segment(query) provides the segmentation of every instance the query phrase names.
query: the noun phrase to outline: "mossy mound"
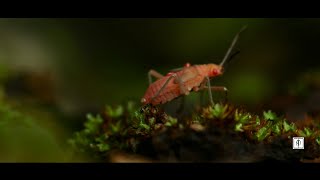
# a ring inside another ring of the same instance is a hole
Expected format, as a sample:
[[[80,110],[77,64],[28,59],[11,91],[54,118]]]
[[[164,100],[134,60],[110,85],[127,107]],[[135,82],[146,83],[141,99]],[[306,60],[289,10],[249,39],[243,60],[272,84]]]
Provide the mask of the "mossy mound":
[[[320,157],[320,140],[319,121],[309,118],[305,120],[306,123],[296,124],[287,120],[283,117],[277,115],[271,111],[264,111],[259,115],[248,112],[244,108],[235,107],[230,104],[224,104],[218,103],[213,106],[207,106],[193,113],[192,116],[181,119],[174,118],[166,114],[161,108],[155,107],[149,105],[142,107],[137,106],[132,102],[116,107],[107,106],[103,112],[95,116],[89,114],[84,125],[84,129],[75,133],[73,138],[68,141],[74,148],[76,152],[85,153],[96,160],[100,160],[105,162],[112,161],[117,161],[113,159],[114,152],[122,152],[127,154],[138,155],[146,160],[154,162],[252,162],[271,160],[288,161],[296,161],[311,160]],[[305,150],[300,150],[292,149],[292,138],[297,136],[305,138]]]

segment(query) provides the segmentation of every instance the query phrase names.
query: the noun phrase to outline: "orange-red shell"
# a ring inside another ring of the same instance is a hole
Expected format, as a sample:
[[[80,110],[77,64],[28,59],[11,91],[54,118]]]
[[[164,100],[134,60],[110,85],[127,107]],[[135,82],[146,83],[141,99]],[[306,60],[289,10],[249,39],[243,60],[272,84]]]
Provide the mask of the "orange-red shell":
[[[180,87],[178,82],[173,78],[169,81],[167,85],[160,94],[151,101],[152,97],[158,92],[170,77],[173,73],[167,73],[169,74],[159,79],[151,84],[150,85],[147,90],[141,101],[144,104],[148,104],[150,103],[154,105],[161,104],[165,103],[183,94],[180,90]],[[195,89],[200,86],[201,82],[202,83],[206,76],[209,76],[212,69],[216,67],[218,65],[210,64],[207,65],[196,65],[188,67],[187,67],[175,73],[181,79],[183,83],[182,83],[186,90],[187,90],[187,94],[193,89]]]

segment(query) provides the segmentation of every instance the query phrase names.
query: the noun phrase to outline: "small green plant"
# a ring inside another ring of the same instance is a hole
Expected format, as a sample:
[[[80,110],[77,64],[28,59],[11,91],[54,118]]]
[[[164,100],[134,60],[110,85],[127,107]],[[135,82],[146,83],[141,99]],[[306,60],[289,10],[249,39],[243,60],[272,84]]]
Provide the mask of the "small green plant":
[[[203,117],[211,119],[217,118],[220,119],[225,119],[228,114],[226,112],[227,108],[228,110],[228,106],[227,104],[225,105],[219,104],[221,103],[217,103],[213,106],[209,106],[209,107],[203,109],[201,117]]]
[[[235,131],[243,132],[244,130],[242,128],[243,124],[241,123],[239,123],[235,125]]]
[[[293,122],[289,123],[286,119],[280,116],[270,110],[261,112],[261,116],[245,111],[245,109],[237,108],[229,104],[216,104],[212,106],[205,107],[200,110],[193,113],[190,118],[184,119],[180,119],[169,116],[164,111],[159,108],[148,105],[141,107],[136,106],[133,102],[128,102],[127,104],[115,107],[107,106],[104,116],[98,115],[94,116],[89,114],[87,120],[84,124],[84,128],[81,132],[76,132],[70,142],[75,148],[84,152],[90,152],[103,159],[107,156],[109,151],[117,149],[135,153],[142,142],[155,136],[159,133],[166,133],[173,132],[169,130],[179,131],[183,134],[184,130],[189,129],[198,132],[210,131],[210,127],[226,129],[227,128],[233,127],[233,131],[237,133],[247,141],[253,144],[261,142],[270,143],[275,139],[282,137],[304,136],[317,144],[317,147],[320,148],[320,130],[316,127],[299,127]],[[157,131],[162,128],[165,131]],[[288,137],[285,141],[289,141]]]
[[[262,141],[263,140],[268,136],[270,135],[271,131],[270,127],[271,127],[272,124],[270,123],[272,122],[268,122],[267,125],[266,125],[258,130],[255,135],[258,141]]]
[[[92,134],[97,133],[100,127],[100,126],[103,122],[103,120],[100,115],[98,115],[95,117],[91,114],[87,114],[87,120],[84,124],[85,130],[83,131],[87,134]]]
[[[118,106],[115,108],[110,107],[112,106],[106,106],[106,114],[112,118],[117,118],[123,115],[124,110],[123,106],[119,106],[121,105]],[[129,107],[132,105],[128,105]]]
[[[212,113],[214,117],[222,119],[225,117],[224,114],[226,110],[227,106],[228,105],[222,106],[221,104],[217,103],[218,104],[215,104],[212,110]]]
[[[296,124],[292,123],[289,125],[287,121],[286,122],[285,118],[283,122],[284,132],[289,132],[290,131],[294,132],[296,129],[295,125]]]
[[[319,135],[316,139],[317,144],[320,145],[320,137]]]
[[[239,113],[238,110],[237,108],[235,111],[235,117],[234,115],[235,121],[242,123],[246,123],[250,118],[251,120],[251,115],[248,113]]]
[[[249,121],[250,118],[251,120],[251,115],[248,113],[242,113],[238,112],[238,109],[236,109],[234,115],[234,120],[235,120],[237,124],[235,126],[235,131],[243,132],[244,130],[242,128],[244,125],[245,124]]]
[[[84,124],[84,129],[78,132],[75,132],[72,138],[68,142],[77,152],[94,154],[94,157],[100,159],[107,156],[110,151],[114,149],[125,150],[135,152],[137,146],[142,140],[156,132],[157,127],[161,124],[167,127],[173,127],[177,125],[178,121],[177,119],[167,115],[163,112],[152,106],[145,106],[141,108],[135,106],[134,102],[128,102],[127,104],[115,107],[107,106],[104,118],[99,114],[95,116],[88,114],[87,119]]]
[[[227,105],[216,104],[214,107],[203,108],[201,118],[206,120],[202,120],[202,122],[207,121],[210,119],[216,120],[217,119],[224,119],[228,117],[233,113],[234,131],[241,133],[248,134],[248,138],[253,140],[257,140],[259,142],[263,141],[269,137],[279,137],[284,134],[288,134],[288,136],[294,136],[292,135],[307,137],[316,139],[314,137],[320,130],[312,130],[308,127],[303,127],[302,129],[298,129],[294,123],[289,124],[287,120],[280,116],[270,110],[262,112],[262,116],[254,115],[242,109],[235,108]]]
[[[168,117],[168,121],[163,125],[168,126],[170,127],[175,125],[179,122],[178,121],[177,119],[172,117]]]
[[[270,110],[267,112],[264,111],[263,113],[264,119],[268,120],[273,121],[277,119],[277,117],[275,113],[271,112],[271,110]]]
[[[312,130],[307,127],[303,128],[305,129],[299,130],[298,129],[297,134],[300,136],[305,137],[309,137],[313,135],[314,133]]]

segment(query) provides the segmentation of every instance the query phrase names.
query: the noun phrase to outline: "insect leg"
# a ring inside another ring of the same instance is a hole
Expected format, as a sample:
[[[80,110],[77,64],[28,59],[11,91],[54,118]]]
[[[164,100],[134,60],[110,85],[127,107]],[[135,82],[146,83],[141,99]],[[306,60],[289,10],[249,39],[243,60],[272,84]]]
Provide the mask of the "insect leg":
[[[179,113],[180,114],[183,110],[185,106],[185,96],[182,96],[179,103],[178,108],[176,112],[177,113]]]
[[[204,86],[204,88],[209,89],[213,91],[223,91],[225,94],[225,101],[227,101],[228,93],[228,89],[226,87],[222,86],[211,86],[210,88],[206,86]]]
[[[180,89],[180,92],[184,94],[188,91],[184,88],[182,80],[175,74],[172,74],[167,80],[157,93],[151,98],[151,101],[153,101],[153,99],[157,97],[164,89],[173,77],[174,78],[179,82]]]
[[[200,106],[203,106],[205,101],[204,98],[204,94],[205,96],[204,91],[200,91]]]
[[[163,76],[163,75],[152,69],[148,72],[148,76],[149,84],[153,83],[152,82],[152,76],[157,78],[158,79],[162,78]]]
[[[208,88],[208,90],[210,101],[210,102],[213,106],[214,104],[212,96],[211,89],[210,80],[208,76],[206,76]]]

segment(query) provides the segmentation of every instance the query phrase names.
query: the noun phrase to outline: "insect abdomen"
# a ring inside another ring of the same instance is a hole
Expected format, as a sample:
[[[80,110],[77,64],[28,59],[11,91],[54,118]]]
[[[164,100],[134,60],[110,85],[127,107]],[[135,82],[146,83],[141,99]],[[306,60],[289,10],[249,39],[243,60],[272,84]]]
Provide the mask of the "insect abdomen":
[[[152,101],[152,98],[153,97],[158,93],[168,79],[169,78],[165,77],[151,84],[148,89],[146,93],[143,98],[143,99],[147,100],[144,102],[145,104],[152,103],[153,105],[164,103],[171,100],[180,95],[179,92],[179,90],[177,86],[178,85],[173,82],[173,79],[169,82],[165,88],[161,91],[157,97],[156,96]]]
[[[173,99],[179,96],[180,95],[179,92],[173,91],[169,92],[160,93],[155,99],[154,97],[154,99],[151,103],[155,105],[158,104],[162,104],[172,100]]]
[[[179,83],[174,81],[176,80],[174,79],[170,80],[170,81],[164,89],[152,100],[152,99],[160,90],[166,82],[168,80],[169,76],[167,76],[155,82],[150,85],[143,99],[144,104],[152,103],[153,105],[162,104],[172,100],[173,99],[181,95],[182,95]],[[205,65],[200,65],[198,66],[190,67],[188,71],[180,71],[176,73],[181,79],[183,84],[183,86],[187,92],[191,91],[192,88],[197,87],[200,85],[204,78],[204,74],[206,74],[207,66]]]

